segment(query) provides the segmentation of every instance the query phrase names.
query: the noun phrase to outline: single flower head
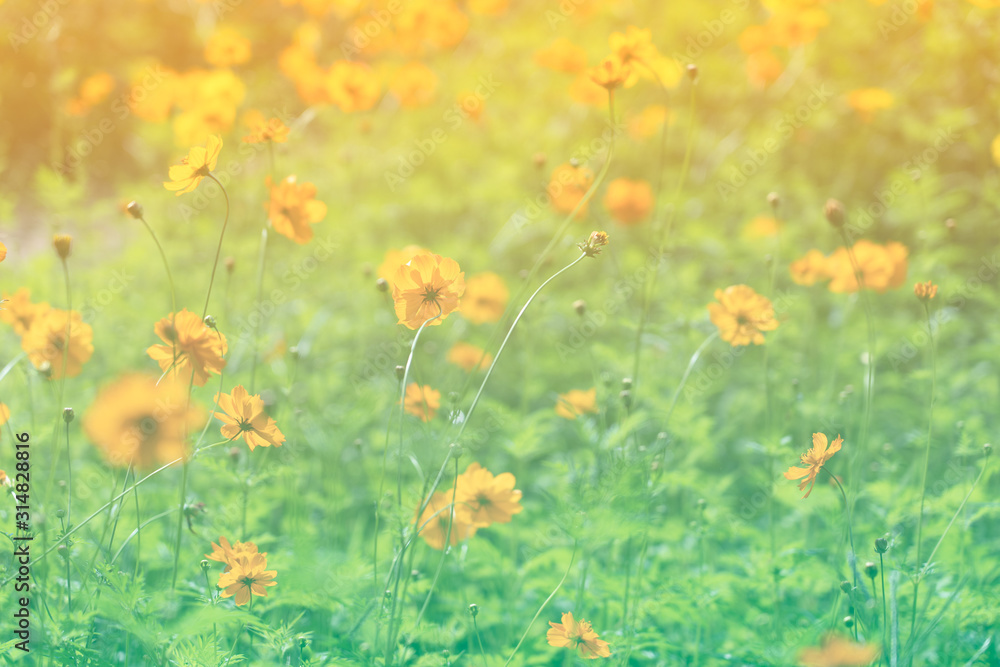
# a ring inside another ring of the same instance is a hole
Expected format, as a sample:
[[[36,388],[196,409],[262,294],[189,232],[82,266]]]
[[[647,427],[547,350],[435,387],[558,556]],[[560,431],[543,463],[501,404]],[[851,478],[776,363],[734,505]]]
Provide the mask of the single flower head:
[[[936,296],[938,288],[938,286],[934,284],[929,280],[924,283],[916,283],[914,286],[914,292],[917,298],[924,302],[928,302]]]
[[[475,324],[490,323],[499,321],[504,313],[509,297],[509,291],[504,281],[498,274],[491,272],[483,272],[470,277],[466,281],[466,288],[462,298],[460,313],[471,322]]]
[[[799,484],[799,489],[803,491],[808,485],[809,489],[803,497],[807,497],[811,494],[817,475],[823,466],[836,452],[840,451],[843,441],[839,435],[833,442],[828,445],[828,440],[826,435],[822,433],[814,433],[812,437],[813,446],[810,450],[800,456],[802,463],[806,464],[805,468],[792,466],[784,474],[786,479],[792,480],[803,479]]]
[[[238,606],[246,604],[251,600],[251,595],[262,596],[267,596],[265,587],[276,585],[275,579],[277,572],[266,570],[267,566],[266,558],[263,554],[239,555],[230,565],[230,570],[221,574],[218,584],[218,588],[223,589],[221,594],[223,598],[235,596],[235,601]]]
[[[449,542],[452,547],[460,542],[471,537],[476,533],[476,526],[460,521],[451,505],[452,497],[457,491],[435,491],[424,511],[416,520],[416,528],[421,536],[430,547],[439,550],[443,549],[451,520],[455,520],[451,528]]]
[[[590,79],[596,84],[605,88],[610,92],[626,83],[632,75],[632,67],[616,56],[608,56],[600,64],[589,71]]]
[[[317,189],[313,183],[297,184],[295,176],[289,176],[274,186],[269,175],[265,180],[271,197],[264,206],[268,213],[270,221],[276,231],[299,244],[304,244],[313,238],[312,225],[323,220],[327,213],[327,207],[324,202],[316,200]]]
[[[59,257],[64,260],[70,256],[72,237],[69,235],[61,234],[53,236],[53,245]]]
[[[64,377],[74,377],[80,374],[83,364],[88,361],[93,353],[93,332],[91,326],[83,321],[79,312],[50,308],[36,312],[30,321],[30,327],[22,334],[21,344],[35,368],[41,369],[44,365],[51,369],[49,379],[60,379]]]
[[[596,401],[596,387],[585,391],[575,389],[558,396],[557,402],[555,410],[558,415],[567,419],[574,420],[579,416],[588,413],[594,413],[598,412]]]
[[[609,242],[607,233],[603,231],[593,231],[586,242],[578,244],[578,248],[589,257],[594,257],[599,254],[604,246],[608,245]]]
[[[172,313],[158,322],[153,329],[165,344],[149,346],[146,353],[160,365],[161,371],[174,373],[179,379],[187,380],[193,368],[194,374],[193,379],[195,386],[205,386],[211,373],[220,374],[225,367],[226,361],[224,357],[228,350],[226,339],[224,335],[209,328],[203,319],[185,309],[175,314]]]
[[[590,623],[583,619],[575,620],[571,612],[565,612],[561,618],[561,623],[550,622],[550,628],[547,632],[546,638],[550,646],[567,648],[571,650],[578,650],[581,657],[587,659],[594,659],[602,657],[610,657],[610,648],[608,643],[600,639]]]
[[[266,447],[273,446],[280,447],[286,440],[273,419],[264,414],[264,405],[259,395],[250,395],[242,385],[238,385],[228,394],[220,393],[216,395],[216,401],[223,412],[213,414],[222,421],[221,435],[231,440],[241,436],[251,451],[258,446]]]
[[[493,523],[509,523],[513,515],[521,512],[523,508],[520,504],[522,492],[514,488],[517,479],[510,473],[503,473],[495,476],[488,470],[473,462],[456,480],[455,500],[456,504],[456,516],[458,521],[478,527],[486,527]]]
[[[421,386],[416,383],[411,383],[407,386],[404,401],[404,408],[405,412],[415,415],[425,422],[430,421],[435,415],[437,410],[440,406],[440,392],[432,388],[428,385]]]
[[[432,254],[419,254],[413,257],[406,264],[399,266],[392,280],[395,309],[399,322],[411,329],[417,329],[426,322],[427,326],[439,326],[447,316],[459,307],[461,298],[465,290],[465,281],[464,274],[455,260]]]
[[[219,544],[212,543],[213,550],[211,554],[204,554],[205,558],[223,563],[226,565],[224,572],[229,572],[232,568],[232,564],[240,557],[249,557],[259,553],[257,545],[252,542],[236,542],[232,544],[223,536],[219,536]],[[268,553],[264,552],[260,554],[266,557]]]
[[[757,293],[747,285],[734,285],[722,290],[717,290],[714,297],[719,301],[708,305],[711,320],[718,328],[722,339],[735,347],[752,344],[759,345],[765,342],[763,332],[775,330],[780,324],[775,318],[772,304],[767,298]]]
[[[208,137],[206,148],[198,146],[191,148],[187,156],[182,159],[181,163],[170,167],[169,172],[170,181],[164,182],[164,187],[169,190],[176,191],[177,196],[193,191],[200,183],[202,179],[208,176],[215,169],[223,143],[220,136],[213,134]]]

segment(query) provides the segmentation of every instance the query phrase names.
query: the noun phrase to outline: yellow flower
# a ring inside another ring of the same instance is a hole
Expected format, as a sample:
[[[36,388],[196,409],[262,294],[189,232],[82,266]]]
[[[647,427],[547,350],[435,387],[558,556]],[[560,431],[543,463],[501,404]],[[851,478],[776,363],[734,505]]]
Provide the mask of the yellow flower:
[[[410,383],[406,389],[404,401],[404,408],[405,412],[415,415],[425,422],[430,421],[434,416],[440,405],[440,392],[433,389],[428,385],[421,386],[416,383]]]
[[[460,313],[473,324],[479,324],[499,321],[504,313],[509,297],[509,291],[503,280],[498,274],[491,272],[483,272],[470,277],[466,282],[466,287],[461,304]]]
[[[472,371],[473,369],[484,370],[492,363],[492,356],[477,346],[462,342],[456,342],[449,351],[447,357],[447,361],[455,364],[467,371]]]
[[[827,436],[822,433],[814,433],[812,437],[813,444],[811,449],[800,456],[801,461],[808,467],[802,468],[793,466],[783,473],[786,479],[792,480],[803,479],[799,484],[799,490],[804,490],[808,485],[809,489],[803,497],[807,497],[811,494],[817,475],[823,466],[836,452],[840,451],[844,439],[839,436],[828,446]]]
[[[93,354],[93,334],[91,326],[83,322],[79,312],[56,309],[47,309],[32,319],[30,327],[23,335],[21,344],[35,368],[41,368],[47,363],[50,369],[49,379],[60,379],[64,377],[75,377],[81,372],[82,366]]]
[[[0,320],[12,326],[15,334],[22,336],[27,332],[35,318],[45,314],[50,308],[49,304],[44,302],[34,304],[30,300],[30,292],[27,288],[21,287],[12,295],[6,292],[1,295],[6,302],[0,310]]]
[[[204,386],[212,372],[220,375],[226,364],[224,357],[228,350],[226,340],[224,335],[209,328],[200,317],[183,308],[176,316],[172,313],[158,322],[154,328],[155,333],[165,342],[161,345],[152,345],[147,350],[147,354],[160,365],[161,370],[165,373],[169,370],[180,379],[187,380],[193,368],[193,381],[196,386]]]
[[[266,570],[267,564],[265,556],[261,554],[237,556],[230,565],[232,569],[221,574],[218,583],[218,588],[223,589],[221,595],[226,598],[235,596],[235,604],[239,606],[249,603],[252,595],[261,596],[267,596],[265,587],[277,585],[272,579],[276,578],[277,572],[272,570]]]
[[[996,136],[991,143],[991,152],[993,160],[996,165],[1000,166],[1000,135]]]
[[[273,186],[270,175],[265,180],[270,193],[270,199],[264,206],[269,215],[269,219],[277,232],[300,244],[306,244],[313,236],[311,225],[323,220],[327,212],[326,203],[314,199],[317,190],[314,184],[310,183],[297,184],[295,175],[286,177],[277,186]]]
[[[718,328],[722,339],[735,347],[752,344],[759,345],[765,342],[763,332],[775,330],[780,324],[774,317],[773,307],[770,301],[746,285],[734,285],[722,290],[716,290],[715,297],[718,302],[708,305],[711,320]]]
[[[62,259],[66,259],[69,257],[71,250],[72,237],[69,235],[60,235],[58,234],[53,236],[53,244],[58,256]]]
[[[859,115],[866,122],[870,122],[878,111],[888,109],[892,107],[894,103],[894,98],[892,94],[885,90],[880,88],[865,88],[851,91],[848,95],[848,103]]]
[[[186,437],[204,423],[204,411],[189,402],[186,385],[166,377],[158,383],[156,378],[133,374],[124,376],[102,389],[84,417],[83,428],[88,438],[101,450],[112,465],[123,466],[131,463],[140,468],[169,463],[187,455]]]
[[[590,623],[583,619],[576,621],[571,612],[565,612],[561,618],[561,623],[549,622],[551,627],[547,632],[546,638],[550,646],[578,650],[581,657],[587,659],[595,659],[601,657],[610,657],[610,648],[608,643],[600,639]]]
[[[413,256],[406,264],[399,266],[392,280],[393,287],[392,294],[399,323],[416,330],[426,322],[428,327],[440,325],[449,314],[458,308],[465,289],[464,274],[455,260],[434,254],[421,254]]]
[[[281,446],[286,439],[276,425],[275,421],[264,413],[264,404],[258,395],[250,395],[242,385],[237,385],[230,394],[217,393],[215,399],[222,411],[213,414],[225,424],[221,428],[221,435],[231,440],[242,436],[252,452],[255,447]]]
[[[371,109],[380,98],[381,86],[376,76],[367,65],[353,61],[339,60],[332,64],[325,80],[326,91],[330,102],[336,105],[345,113],[349,113]]]
[[[589,169],[582,166],[575,166],[570,163],[564,163],[555,168],[551,176],[547,189],[551,204],[556,211],[567,214],[573,211],[580,203],[593,182],[595,174]],[[577,220],[585,217],[589,203],[582,205],[576,216]]]
[[[883,246],[861,238],[852,248],[865,287],[883,294],[886,290],[898,288],[905,282],[908,266],[908,248],[897,242],[890,242]],[[828,269],[832,279],[828,289],[833,293],[852,293],[858,291],[859,286],[854,266],[846,248],[840,246],[828,259]]]
[[[759,215],[751,219],[743,228],[743,234],[744,238],[763,238],[772,237],[778,235],[780,228],[779,222],[773,216]]]
[[[386,251],[383,261],[378,268],[376,273],[377,277],[386,280],[391,288],[393,285],[393,280],[399,267],[407,263],[415,256],[419,254],[430,254],[430,251],[416,245],[408,245],[401,250],[393,249]]]
[[[7,247],[1,241],[0,244],[0,262],[4,261],[6,259],[7,253]]]
[[[826,280],[830,278],[829,263],[828,259],[823,253],[816,249],[811,249],[806,255],[790,263],[789,270],[793,281],[798,284],[807,286],[812,285],[821,280]]]
[[[459,521],[451,505],[452,497],[458,491],[435,491],[426,507],[417,520],[416,526],[419,534],[430,547],[439,550],[443,549],[448,531],[448,526],[452,519],[456,519],[452,526],[449,544],[454,547],[459,542],[474,536],[477,530],[475,526]]]
[[[585,49],[574,44],[568,38],[559,38],[547,47],[535,52],[534,61],[538,66],[561,72],[572,73],[582,72],[586,68],[587,56]]]
[[[647,29],[640,29],[634,26],[628,26],[625,33],[614,32],[609,37],[609,46],[612,54],[622,63],[628,65],[635,62],[649,65],[660,56],[656,48],[652,43],[651,31]]]
[[[628,131],[633,138],[640,141],[654,136],[659,132],[664,123],[673,124],[676,114],[663,105],[656,104],[646,106],[643,110],[629,120]]]
[[[8,475],[0,468],[0,487],[12,487],[13,484]]]
[[[598,409],[596,403],[596,387],[585,391],[575,389],[558,396],[557,402],[555,410],[558,415],[567,419],[574,420],[579,416],[588,413],[597,413]]]
[[[914,286],[914,292],[918,299],[925,301],[929,301],[935,297],[937,293],[938,287],[929,280],[924,283],[916,283]]]
[[[212,543],[213,553],[204,555],[206,559],[213,560],[224,563],[226,566],[224,572],[228,572],[232,569],[232,564],[238,557],[249,557],[258,554],[258,546],[252,542],[236,542],[232,545],[224,536],[220,536],[218,545]],[[260,554],[266,557],[268,553],[264,552]]]
[[[197,146],[190,149],[188,156],[183,159],[181,163],[170,167],[169,172],[170,181],[164,182],[164,187],[169,190],[176,191],[177,196],[193,191],[199,184],[203,178],[207,177],[216,166],[222,145],[222,138],[217,135],[209,135],[206,147]]]
[[[849,640],[834,636],[830,636],[825,639],[821,648],[810,648],[804,649],[799,653],[798,662],[805,667],[864,667],[871,664],[879,655],[880,651],[878,647],[871,645],[856,644]]]
[[[266,119],[259,111],[251,110],[244,115],[243,122],[251,132],[242,138],[242,142],[251,144],[271,142],[272,143],[286,143],[290,129],[277,117]]]
[[[521,512],[523,508],[520,504],[522,492],[514,488],[517,479],[510,473],[505,473],[495,476],[488,470],[474,462],[456,479],[456,520],[461,523],[470,524],[476,527],[486,527],[493,523],[506,523],[511,521],[513,515]]]
[[[0,401],[0,426],[4,425],[9,419],[10,415],[10,411],[8,406]]]
[[[389,87],[391,91],[399,100],[401,108],[414,108],[426,106],[432,102],[438,83],[438,78],[430,68],[417,60],[406,64],[393,75]]]
[[[227,67],[244,63],[250,60],[251,54],[251,43],[236,30],[229,28],[219,28],[208,40],[205,50],[205,60],[212,65],[219,67]]]
[[[629,81],[633,74],[632,67],[617,57],[613,56],[609,56],[602,61],[599,65],[589,71],[590,79],[595,83],[611,91]]]
[[[647,218],[652,210],[654,204],[652,189],[649,183],[644,180],[632,180],[624,178],[617,178],[609,183],[604,200],[604,206],[615,220],[625,225],[631,225],[639,222]]]

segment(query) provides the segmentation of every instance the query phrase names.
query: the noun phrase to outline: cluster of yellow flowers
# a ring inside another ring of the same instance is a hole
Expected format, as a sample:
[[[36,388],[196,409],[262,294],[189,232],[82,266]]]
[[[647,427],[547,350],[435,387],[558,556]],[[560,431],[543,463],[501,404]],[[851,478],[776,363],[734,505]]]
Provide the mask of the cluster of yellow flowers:
[[[65,377],[74,377],[80,374],[83,364],[89,360],[93,352],[93,333],[90,325],[82,321],[81,313],[74,310],[69,311],[52,307],[46,302],[33,303],[30,298],[30,291],[26,288],[20,288],[12,294],[2,294],[6,303],[0,311],[0,320],[10,325],[20,338],[22,348],[35,368],[41,371],[49,378],[55,380]]]
[[[252,542],[237,542],[231,545],[225,537],[220,536],[218,545],[212,542],[212,554],[205,554],[205,558],[223,563],[226,567],[219,577],[217,585],[223,598],[234,597],[236,605],[241,606],[252,602],[253,596],[267,596],[266,587],[274,586],[277,571],[267,570],[266,553],[260,553],[256,544]]]
[[[495,475],[477,463],[472,463],[456,479],[454,489],[434,491],[422,513],[418,507],[415,515],[417,531],[430,547],[443,550],[447,538],[452,546],[474,535],[478,529],[485,528],[495,523],[507,523],[523,509],[520,503],[522,492],[514,488],[516,480],[513,474],[507,472]]]
[[[791,263],[790,272],[792,278],[797,284],[808,285],[829,280],[829,291],[837,293],[851,293],[859,290],[858,277],[859,272],[865,288],[881,293],[901,286],[905,280],[908,267],[908,248],[897,242],[890,242],[884,245],[861,239],[854,244],[850,252],[845,247],[841,247],[828,257],[818,250],[811,250],[803,257]]]

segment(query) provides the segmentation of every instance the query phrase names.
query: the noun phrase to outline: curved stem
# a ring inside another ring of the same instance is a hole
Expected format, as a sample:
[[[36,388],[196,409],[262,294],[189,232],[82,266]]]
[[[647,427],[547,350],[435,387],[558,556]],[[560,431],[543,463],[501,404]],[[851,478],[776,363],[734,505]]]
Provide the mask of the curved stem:
[[[836,484],[845,502],[845,506],[849,538],[852,558],[851,567],[853,575],[854,586],[857,587],[857,572],[853,562],[856,561],[856,551],[854,545],[851,512],[850,504],[848,501],[847,495],[839,479],[825,467],[820,468],[829,475]]]
[[[561,587],[565,581],[572,567],[577,549],[577,545],[574,543],[574,548],[572,553],[570,562],[562,578],[557,585],[536,612],[534,616],[511,654],[505,662],[503,667],[508,667],[511,661],[517,653],[531,629],[533,625],[544,609]]]
[[[214,260],[204,307],[203,309],[202,318],[207,316],[210,299],[225,234],[228,223],[230,212],[230,203],[227,191],[222,184],[213,174],[209,173],[208,177],[218,184],[224,195],[226,204],[226,212]]]

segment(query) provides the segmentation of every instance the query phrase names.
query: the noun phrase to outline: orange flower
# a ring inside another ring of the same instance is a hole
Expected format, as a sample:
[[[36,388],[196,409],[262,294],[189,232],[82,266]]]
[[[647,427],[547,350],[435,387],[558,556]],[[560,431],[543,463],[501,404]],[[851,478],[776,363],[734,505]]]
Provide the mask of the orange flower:
[[[440,392],[433,389],[428,385],[421,386],[416,383],[410,383],[406,389],[404,401],[404,408],[405,412],[415,415],[425,422],[430,421],[434,416],[440,405]]]
[[[660,131],[664,123],[668,123],[672,125],[675,119],[675,114],[664,105],[655,104],[646,106],[643,110],[629,120],[628,131],[631,137],[640,141],[654,136]]]
[[[792,262],[789,267],[792,280],[798,284],[807,286],[812,285],[821,280],[826,280],[830,278],[829,265],[828,259],[823,253],[816,249],[812,249],[801,258]]]
[[[402,108],[414,108],[426,106],[432,101],[438,84],[438,78],[431,69],[421,62],[415,61],[406,64],[393,75],[389,87],[392,93],[399,99]]]
[[[574,44],[567,38],[559,38],[547,47],[535,52],[534,61],[538,66],[567,73],[580,73],[586,68],[587,58],[586,51],[581,47]]]
[[[647,29],[640,29],[634,26],[628,26],[625,33],[614,32],[609,37],[609,45],[612,55],[620,62],[625,65],[629,65],[635,62],[648,65],[658,58],[659,54],[651,38],[651,31]]]
[[[228,67],[248,62],[251,56],[251,43],[236,30],[229,28],[219,28],[208,40],[205,50],[205,60],[212,65],[219,67]]]
[[[0,243],[0,262],[4,261],[7,255],[7,247],[1,241]]]
[[[193,191],[200,183],[203,178],[207,177],[216,166],[222,145],[222,138],[214,134],[208,137],[206,148],[197,146],[190,149],[187,157],[183,158],[180,164],[171,166],[169,170],[170,181],[164,182],[164,187],[169,190],[176,191],[177,196]]]
[[[258,554],[258,546],[252,542],[238,542],[231,544],[224,536],[220,536],[218,545],[212,542],[213,554],[204,554],[206,559],[218,561],[226,565],[224,572],[230,572],[233,563],[240,557],[249,557]],[[264,552],[259,554],[266,557],[268,553]]]
[[[252,110],[244,115],[243,121],[251,133],[243,137],[242,142],[252,144],[269,142],[276,143],[286,143],[290,130],[278,117],[273,117],[268,120],[258,111]]]
[[[632,67],[615,56],[609,56],[603,60],[600,64],[589,71],[590,79],[595,83],[607,89],[609,92],[625,84],[632,77],[633,73]]]
[[[752,344],[759,345],[765,342],[763,332],[775,330],[780,324],[775,318],[772,304],[767,298],[757,293],[750,287],[742,284],[730,286],[724,290],[716,290],[715,297],[719,303],[708,304],[711,321],[718,327],[722,339],[735,347]]]
[[[463,316],[474,324],[481,324],[487,322],[496,322],[501,319],[509,299],[509,291],[503,280],[498,274],[491,272],[483,272],[470,277],[466,282],[466,288],[462,300],[460,311]]]
[[[252,595],[263,596],[267,595],[265,587],[277,585],[273,580],[276,576],[276,571],[266,570],[267,566],[266,558],[261,554],[238,556],[230,565],[232,569],[221,574],[217,587],[223,590],[221,594],[224,598],[235,596],[235,605],[240,606],[249,602]]]
[[[465,288],[464,274],[457,263],[452,259],[433,254],[421,254],[413,256],[410,261],[398,268],[392,282],[393,286],[393,296],[398,323],[413,329],[417,329],[426,322],[427,326],[440,325],[449,314],[459,307],[461,298]]]
[[[748,55],[746,67],[748,80],[753,84],[761,88],[766,87],[776,81],[784,71],[784,65],[780,59],[770,51],[759,51]]]
[[[15,334],[22,336],[27,332],[35,318],[43,314],[50,309],[49,304],[44,302],[40,303],[31,303],[30,298],[30,292],[27,288],[21,287],[12,295],[6,292],[1,296],[6,302],[0,310],[0,320],[12,326]]]
[[[67,113],[74,115],[82,115],[101,102],[114,90],[115,82],[114,78],[107,72],[98,72],[88,77],[81,82],[77,96],[67,102]]]
[[[908,266],[907,260],[908,252],[907,248],[898,242],[890,242],[883,246],[861,238],[852,248],[865,287],[881,293],[900,287],[905,280]],[[854,265],[846,248],[840,247],[828,259],[831,279],[829,290],[836,293],[852,293],[858,291],[859,287]]]
[[[462,342],[456,342],[448,353],[447,358],[448,362],[453,363],[461,367],[468,372],[474,369],[483,370],[487,369],[492,362],[492,356],[477,346]]]
[[[9,419],[10,415],[10,411],[8,406],[4,403],[0,403],[0,426],[4,425]]]
[[[241,436],[252,452],[256,446],[268,447],[272,445],[279,448],[286,439],[276,425],[275,421],[264,413],[264,404],[258,395],[250,395],[242,385],[237,385],[230,394],[217,393],[215,400],[223,412],[213,414],[225,424],[220,428],[222,436],[232,440]]]
[[[0,487],[12,487],[13,484],[8,475],[0,468]]]
[[[420,535],[430,547],[439,550],[443,549],[448,531],[448,525],[454,520],[451,531],[449,543],[453,547],[459,542],[474,536],[477,530],[475,526],[459,521],[451,505],[452,497],[457,491],[436,491],[432,496],[426,507],[417,520],[417,529]]]
[[[146,353],[160,365],[161,370],[165,373],[169,371],[182,380],[186,380],[193,368],[193,381],[196,386],[204,386],[212,372],[220,375],[226,363],[224,356],[227,352],[227,343],[224,335],[211,329],[195,314],[183,309],[175,315],[172,313],[158,322],[153,329],[165,344],[149,346]]]
[[[821,648],[806,648],[799,653],[798,662],[805,667],[864,667],[871,664],[879,655],[880,651],[877,646],[856,644],[849,640],[831,635],[824,640]]]
[[[759,215],[751,219],[743,228],[743,234],[744,238],[764,238],[776,236],[780,231],[780,224],[773,216]]]
[[[522,512],[520,502],[522,491],[514,489],[517,479],[510,473],[502,473],[496,476],[475,461],[456,479],[456,518],[458,522],[472,525],[476,527],[486,527],[493,523],[509,523],[513,515]]]
[[[596,387],[585,391],[575,389],[558,396],[557,402],[555,410],[558,415],[567,419],[573,420],[586,413],[597,413],[598,409],[596,403]]]
[[[156,464],[167,464],[187,454],[186,437],[204,423],[204,411],[189,402],[186,384],[167,378],[157,382],[156,378],[139,375],[126,375],[101,390],[83,419],[83,429],[89,439],[101,450],[112,465],[123,466],[132,463],[141,469]]]
[[[387,281],[391,288],[393,285],[393,280],[399,268],[410,261],[415,256],[419,254],[431,254],[429,250],[416,245],[407,245],[402,250],[392,249],[386,251],[383,261],[378,268],[376,273],[377,277],[381,278]]]
[[[311,225],[323,220],[327,212],[326,203],[314,199],[317,189],[313,183],[296,184],[296,177],[292,175],[287,177],[276,186],[272,185],[271,176],[266,177],[265,183],[270,193],[270,200],[264,205],[275,231],[300,244],[308,243],[313,237]]]
[[[929,280],[924,283],[916,283],[914,286],[914,292],[918,299],[927,302],[934,298],[937,294],[938,286],[934,284]]]
[[[85,362],[89,360],[93,352],[93,334],[91,326],[83,322],[79,312],[50,308],[39,314],[31,320],[30,328],[23,334],[21,344],[35,368],[42,369],[47,364],[50,370],[49,379],[59,379],[79,375]]]
[[[580,657],[587,659],[595,659],[601,657],[610,657],[610,648],[608,643],[600,639],[590,623],[583,619],[576,621],[571,612],[565,612],[561,618],[561,623],[548,622],[551,626],[547,633],[546,638],[550,646],[579,650]]]
[[[847,99],[848,103],[858,114],[864,122],[871,122],[878,111],[891,108],[895,102],[892,94],[882,88],[864,88],[851,91]]]
[[[610,182],[604,200],[604,206],[615,220],[626,225],[631,225],[641,221],[649,215],[653,207],[653,195],[651,186],[647,181],[619,178]]]
[[[378,102],[381,92],[381,86],[374,74],[368,66],[357,62],[341,60],[333,62],[325,79],[326,91],[330,101],[346,113],[350,113],[371,109]]]
[[[570,213],[580,203],[593,181],[594,177],[593,172],[585,167],[565,163],[555,168],[553,172],[547,189],[553,208],[561,213]],[[589,202],[580,208],[576,215],[577,220],[585,217]]]
[[[569,94],[571,98],[578,103],[596,107],[606,107],[608,103],[608,94],[606,89],[594,82],[586,72],[578,75],[571,83],[569,87]]]
[[[802,498],[807,498],[812,491],[817,475],[823,466],[836,452],[840,451],[843,441],[839,435],[828,447],[828,440],[826,435],[822,433],[814,433],[812,437],[813,446],[809,451],[800,456],[801,460],[808,467],[802,468],[793,466],[783,473],[786,479],[793,480],[805,478],[799,484],[799,490],[804,490],[808,485],[809,489]]]

